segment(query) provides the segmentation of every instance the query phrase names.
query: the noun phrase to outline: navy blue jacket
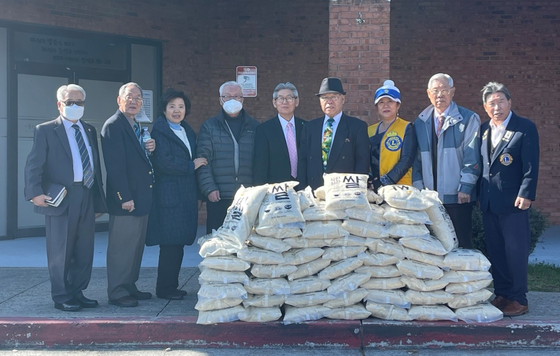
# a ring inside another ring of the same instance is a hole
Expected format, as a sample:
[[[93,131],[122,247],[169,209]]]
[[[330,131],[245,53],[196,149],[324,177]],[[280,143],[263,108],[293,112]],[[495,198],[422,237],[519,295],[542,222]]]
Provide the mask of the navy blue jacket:
[[[152,161],[157,179],[154,186],[154,199],[149,219],[146,245],[191,245],[196,237],[198,222],[198,193],[197,178],[192,157],[187,147],[183,142],[173,131],[164,117],[159,117],[153,125],[152,136],[157,142],[156,150],[152,153]],[[192,152],[196,152],[196,136],[194,130],[183,120],[180,124],[185,130]]]
[[[152,192],[154,180],[150,163],[141,144],[129,122],[122,112],[118,111],[106,121],[101,132],[101,140],[107,176],[107,203],[109,214],[116,215],[143,216],[149,214],[152,203]],[[132,212],[122,209],[122,204],[133,199],[135,208]]]
[[[496,214],[507,214],[521,211],[514,204],[517,196],[535,201],[538,177],[539,163],[539,138],[536,125],[528,119],[520,117],[513,113],[502,139],[491,156],[491,136],[488,121],[481,125],[481,135],[482,139],[481,150],[483,173],[479,183],[479,193],[480,207],[483,212],[490,211]]]

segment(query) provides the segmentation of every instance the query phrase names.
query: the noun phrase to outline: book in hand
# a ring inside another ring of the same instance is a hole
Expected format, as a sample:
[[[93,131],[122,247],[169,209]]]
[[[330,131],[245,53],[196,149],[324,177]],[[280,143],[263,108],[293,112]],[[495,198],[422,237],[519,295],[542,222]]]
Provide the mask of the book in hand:
[[[50,183],[47,187],[46,192],[45,194],[50,197],[52,199],[44,201],[50,206],[57,207],[58,207],[63,200],[67,193],[66,189],[63,185],[55,183]]]

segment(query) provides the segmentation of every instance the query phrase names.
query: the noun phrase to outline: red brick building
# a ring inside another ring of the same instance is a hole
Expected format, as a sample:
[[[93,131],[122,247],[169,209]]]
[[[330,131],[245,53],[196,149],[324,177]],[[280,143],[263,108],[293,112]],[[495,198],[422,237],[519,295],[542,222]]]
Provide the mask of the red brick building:
[[[401,116],[411,121],[429,103],[425,90],[429,77],[436,72],[446,72],[455,79],[456,102],[477,112],[486,120],[479,91],[487,81],[502,81],[512,93],[514,111],[535,121],[541,136],[541,160],[539,186],[536,206],[549,215],[553,224],[560,224],[557,193],[560,183],[560,142],[559,101],[554,99],[560,92],[560,3],[556,1],[453,1],[317,0],[274,2],[240,0],[236,1],[106,0],[87,2],[40,0],[1,0],[0,13],[0,193],[0,236],[11,237],[37,234],[41,227],[41,217],[34,218],[29,203],[23,201],[22,171],[32,138],[32,129],[37,122],[57,115],[53,90],[61,81],[78,82],[88,91],[87,119],[99,125],[116,110],[116,85],[135,80],[157,98],[162,88],[173,87],[186,91],[193,105],[189,120],[196,131],[206,118],[219,111],[218,88],[225,80],[235,80],[235,66],[250,65],[258,67],[258,97],[245,99],[245,107],[250,114],[262,120],[272,117],[271,92],[278,82],[290,81],[298,87],[301,99],[296,113],[307,120],[321,115],[316,94],[322,77],[337,76],[343,79],[348,93],[345,111],[370,123],[377,121],[371,96],[383,80],[391,77],[401,90],[403,101]],[[89,51],[100,56],[70,63],[46,59],[34,52],[64,51],[64,46],[38,45],[39,41],[51,39],[73,44],[84,53]],[[50,108],[40,115],[35,108]]]

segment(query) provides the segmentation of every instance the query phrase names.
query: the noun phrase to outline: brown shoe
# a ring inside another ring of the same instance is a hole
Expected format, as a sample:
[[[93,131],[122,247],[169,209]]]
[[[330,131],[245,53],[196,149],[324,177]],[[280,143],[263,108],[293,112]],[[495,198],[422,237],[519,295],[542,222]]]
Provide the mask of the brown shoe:
[[[513,316],[519,316],[528,313],[529,310],[528,305],[521,305],[519,302],[515,301],[511,301],[502,311],[504,316],[512,317]]]
[[[503,311],[503,310],[510,302],[509,300],[501,296],[496,296],[490,303],[497,308]]]

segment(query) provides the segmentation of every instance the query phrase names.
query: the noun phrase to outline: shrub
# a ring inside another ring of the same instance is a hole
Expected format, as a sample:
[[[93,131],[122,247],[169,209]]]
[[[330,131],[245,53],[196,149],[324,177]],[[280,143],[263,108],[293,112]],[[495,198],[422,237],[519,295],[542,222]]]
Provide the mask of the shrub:
[[[547,217],[538,210],[534,208],[529,208],[529,219],[531,234],[531,238],[530,253],[532,253],[537,243],[539,238],[542,234],[550,225]],[[482,218],[482,213],[479,208],[475,206],[472,213],[473,227],[473,231],[472,238],[473,248],[477,249],[484,253],[487,256]]]

